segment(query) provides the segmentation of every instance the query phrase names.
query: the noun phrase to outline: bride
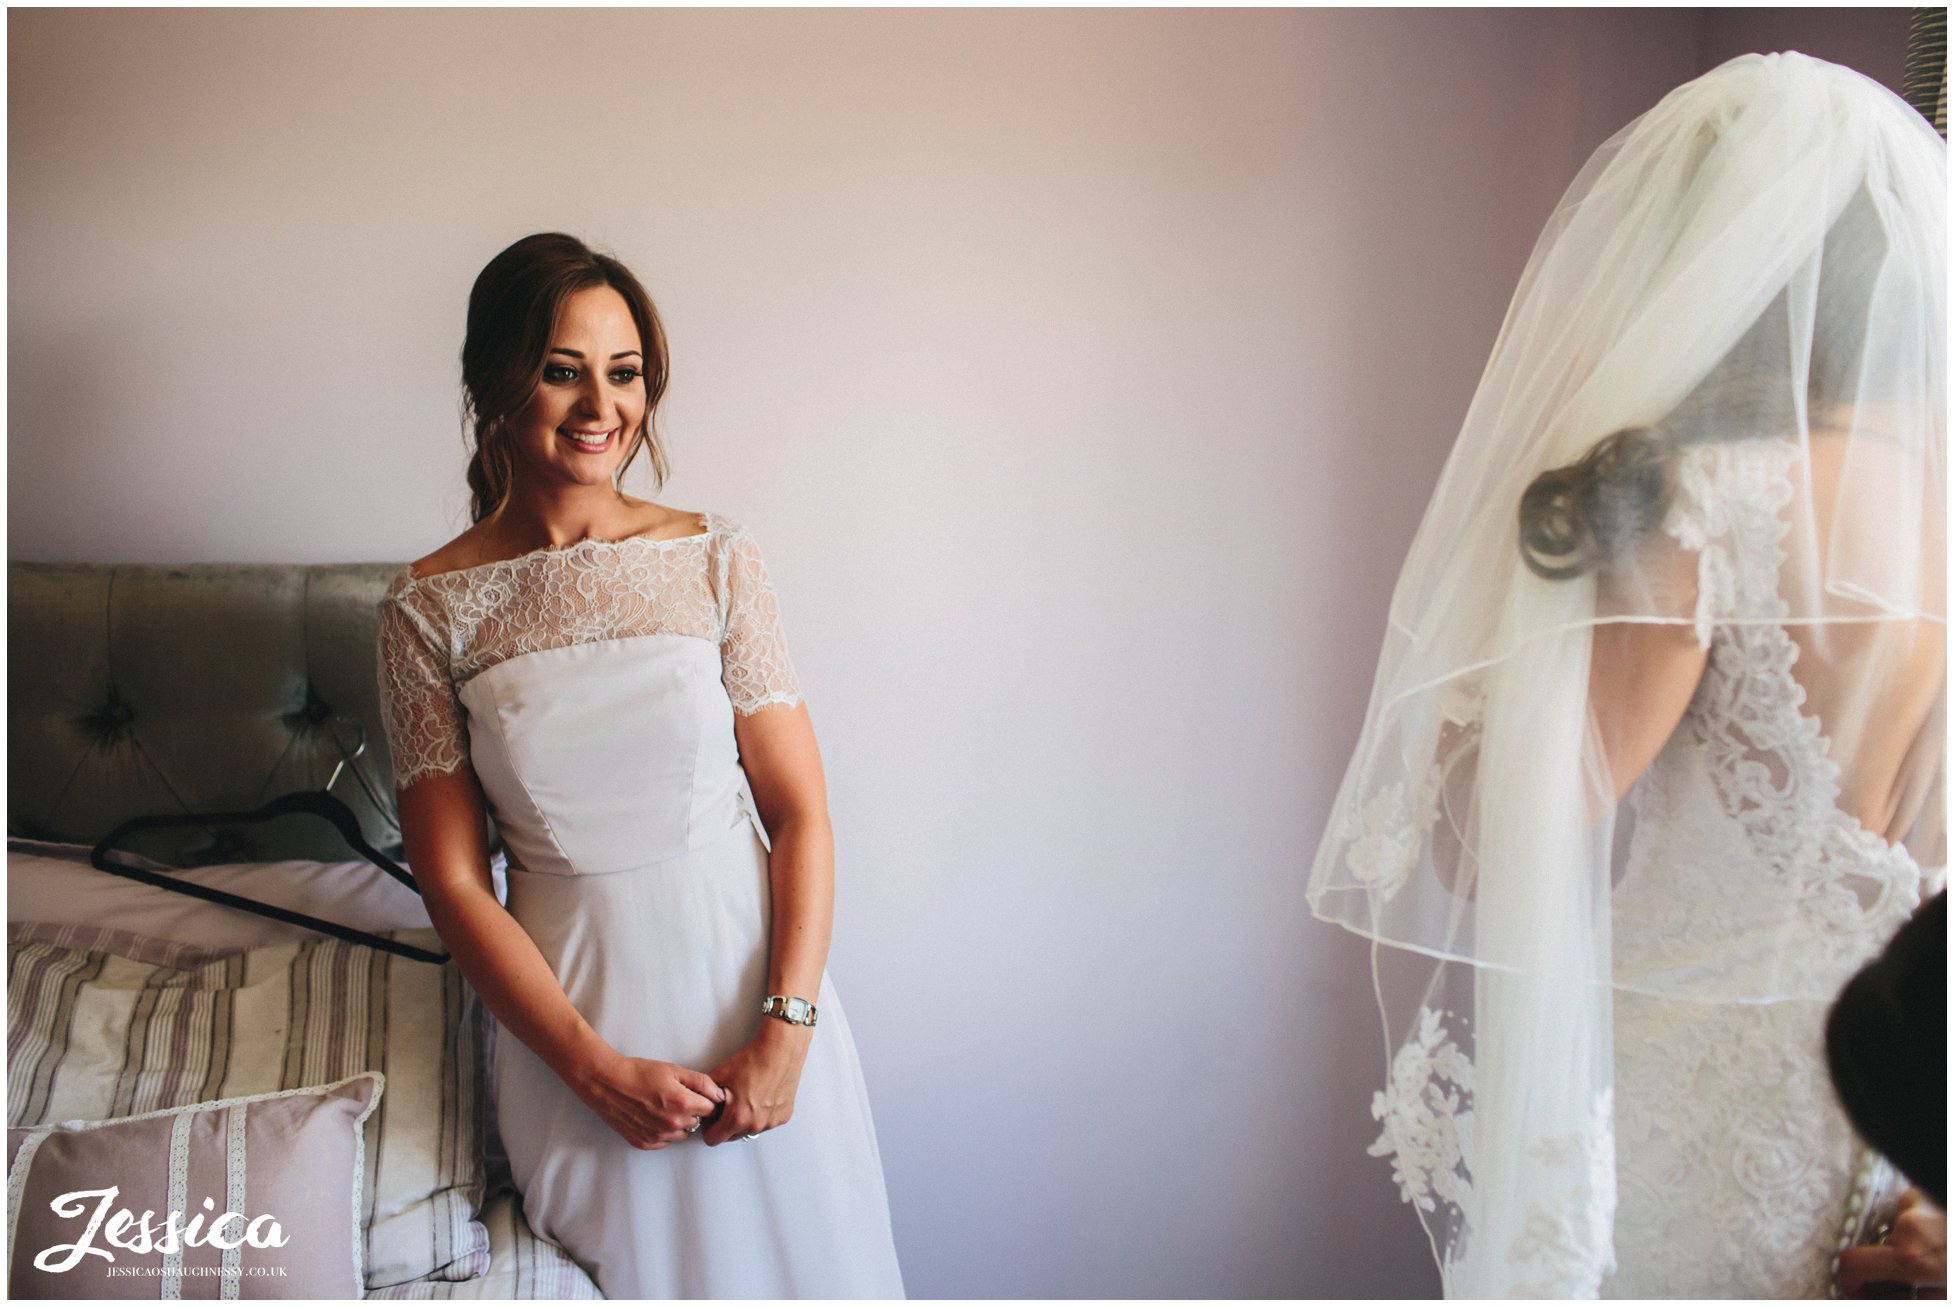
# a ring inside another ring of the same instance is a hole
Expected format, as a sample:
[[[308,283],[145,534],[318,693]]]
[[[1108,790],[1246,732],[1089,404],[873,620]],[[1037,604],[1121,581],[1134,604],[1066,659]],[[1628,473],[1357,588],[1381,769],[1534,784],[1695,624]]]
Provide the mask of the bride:
[[[1835,1255],[1888,1195],[1888,1176],[1857,1145],[1826,1081],[1821,1028],[1830,997],[1906,920],[1944,864],[1945,143],[1902,101],[1858,74],[1796,54],[1742,57],[1675,91],[1605,145],[1577,178],[1539,241],[1400,579],[1368,717],[1311,874],[1316,913],[1372,938],[1392,1065],[1372,1110],[1403,1196],[1421,1213],[1451,1296],[1804,1296],[1824,1294]]]

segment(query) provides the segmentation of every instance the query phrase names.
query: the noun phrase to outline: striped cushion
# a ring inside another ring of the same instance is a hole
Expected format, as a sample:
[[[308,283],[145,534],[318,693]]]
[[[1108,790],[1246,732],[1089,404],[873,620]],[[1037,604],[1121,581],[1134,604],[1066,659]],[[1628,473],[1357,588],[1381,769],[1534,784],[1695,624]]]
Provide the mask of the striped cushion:
[[[423,1278],[470,1279],[487,1271],[488,1233],[473,1216],[482,1199],[483,1067],[480,1010],[452,963],[437,968],[338,940],[316,939],[210,959],[166,949],[144,961],[106,950],[128,942],[73,933],[57,945],[37,938],[33,925],[10,925],[9,1034],[9,1125],[29,1126],[70,1119],[99,1119],[335,1081],[370,1069],[386,1076],[387,1092],[366,1127],[367,1286],[372,1289]],[[438,948],[433,930],[393,932],[398,940]]]
[[[490,1234],[492,1263],[489,1273],[465,1283],[430,1279],[370,1292],[369,1298],[401,1300],[504,1300],[513,1299],[600,1300],[604,1297],[592,1279],[561,1247],[531,1230],[522,1211],[520,1196],[510,1188],[491,1194],[480,1215]]]
[[[103,1121],[78,1121],[8,1131],[9,1297],[115,1299],[204,1298],[356,1298],[362,1293],[363,1126],[381,1097],[381,1077],[367,1072],[337,1084],[224,1100]]]

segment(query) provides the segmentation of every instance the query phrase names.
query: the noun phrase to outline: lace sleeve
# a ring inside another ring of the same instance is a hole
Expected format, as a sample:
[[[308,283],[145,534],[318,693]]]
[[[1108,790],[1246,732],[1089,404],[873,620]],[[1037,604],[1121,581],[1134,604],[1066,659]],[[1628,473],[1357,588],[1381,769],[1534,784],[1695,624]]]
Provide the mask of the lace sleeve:
[[[379,605],[378,665],[381,715],[394,769],[396,787],[403,789],[424,776],[454,772],[468,760],[467,738],[461,709],[448,668],[448,660],[428,619],[401,596],[398,581]]]
[[[756,543],[743,531],[736,531],[720,556],[718,593],[722,611],[722,678],[734,710],[744,716],[773,705],[796,705],[802,698],[780,627],[776,597]]]
[[[1698,589],[1694,622],[1700,645],[1707,648],[1713,627],[1720,621],[1768,621],[1783,617],[1784,606],[1778,595],[1778,571],[1783,559],[1781,512],[1793,495],[1787,469],[1798,453],[1789,441],[1749,440],[1704,443],[1685,450],[1677,465],[1676,492],[1663,527],[1683,548],[1698,554]]]

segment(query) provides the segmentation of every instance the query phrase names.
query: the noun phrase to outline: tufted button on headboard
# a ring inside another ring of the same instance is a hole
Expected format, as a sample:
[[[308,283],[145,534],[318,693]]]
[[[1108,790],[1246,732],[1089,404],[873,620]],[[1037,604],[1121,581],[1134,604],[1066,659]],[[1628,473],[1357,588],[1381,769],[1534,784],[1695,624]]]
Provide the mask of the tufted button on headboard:
[[[399,564],[168,566],[14,563],[9,565],[9,834],[90,845],[128,817],[165,813],[247,810],[289,791],[321,787],[363,739],[366,748],[331,787],[357,813],[369,842],[393,855],[399,852],[392,772],[379,716],[375,670],[376,604]],[[288,818],[233,830],[182,829],[147,833],[137,848],[174,863],[297,858],[345,859],[351,852],[325,822]]]

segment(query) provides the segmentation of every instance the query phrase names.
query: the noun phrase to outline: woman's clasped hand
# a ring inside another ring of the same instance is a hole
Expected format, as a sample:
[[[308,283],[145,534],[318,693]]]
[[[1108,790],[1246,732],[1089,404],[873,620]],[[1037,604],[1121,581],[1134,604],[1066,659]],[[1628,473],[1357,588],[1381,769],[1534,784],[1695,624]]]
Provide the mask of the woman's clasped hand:
[[[712,1076],[672,1063],[628,1056],[612,1051],[593,1064],[576,1088],[578,1095],[607,1125],[636,1149],[656,1150],[685,1140],[699,1128],[699,1123],[722,1107],[729,1094]]]
[[[706,1126],[703,1138],[708,1145],[755,1136],[785,1124],[792,1116],[796,1092],[813,1031],[776,1020],[763,1020],[755,1038],[713,1069],[711,1078],[726,1090],[724,1110]]]
[[[753,1039],[707,1074],[673,1063],[627,1056],[613,1051],[593,1064],[577,1088],[579,1097],[613,1130],[636,1149],[657,1150],[699,1134],[709,1145],[753,1137],[786,1124],[792,1118],[795,1096],[813,1032],[783,1022],[766,1021]]]

